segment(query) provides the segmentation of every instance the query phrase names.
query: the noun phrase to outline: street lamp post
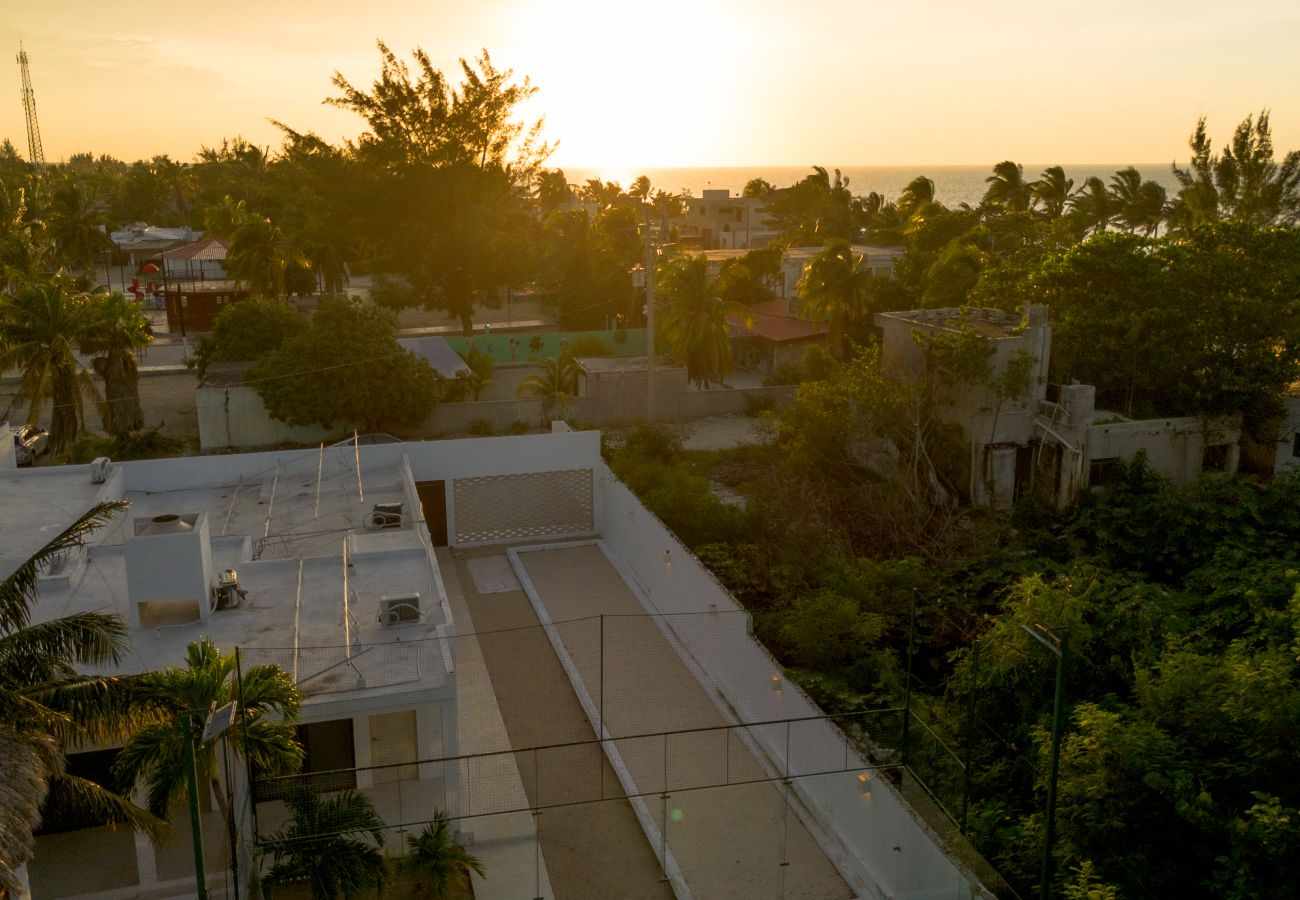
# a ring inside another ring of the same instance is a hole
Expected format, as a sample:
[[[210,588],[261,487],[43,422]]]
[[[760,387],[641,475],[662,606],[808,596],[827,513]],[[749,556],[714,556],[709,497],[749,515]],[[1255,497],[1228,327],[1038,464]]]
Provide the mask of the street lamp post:
[[[651,240],[647,214],[646,223],[645,262],[646,294],[647,389],[647,422],[653,422],[655,417],[655,342],[654,319],[655,304],[654,287],[656,249]]]
[[[1057,658],[1054,694],[1045,832],[1039,896],[1041,900],[1048,900],[1053,866],[1052,854],[1054,839],[1054,831],[1062,724],[1061,717],[1064,695],[1065,672],[1068,652],[1068,631],[1064,628],[1058,628],[1056,633],[1039,623],[1033,626],[1021,625],[1022,629]]]

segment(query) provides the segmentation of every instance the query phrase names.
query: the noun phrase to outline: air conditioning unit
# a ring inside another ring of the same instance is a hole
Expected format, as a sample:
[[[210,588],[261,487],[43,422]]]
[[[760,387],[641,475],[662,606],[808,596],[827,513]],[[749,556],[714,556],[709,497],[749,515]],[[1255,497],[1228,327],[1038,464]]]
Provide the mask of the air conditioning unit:
[[[371,513],[367,514],[365,521],[366,526],[372,528],[393,528],[402,526],[403,512],[403,502],[377,503]]]
[[[387,596],[381,597],[378,621],[385,626],[392,626],[419,623],[421,614],[419,592],[410,594]]]
[[[103,484],[107,479],[110,460],[108,457],[99,457],[94,459],[90,465],[90,475],[92,483],[97,484]]]

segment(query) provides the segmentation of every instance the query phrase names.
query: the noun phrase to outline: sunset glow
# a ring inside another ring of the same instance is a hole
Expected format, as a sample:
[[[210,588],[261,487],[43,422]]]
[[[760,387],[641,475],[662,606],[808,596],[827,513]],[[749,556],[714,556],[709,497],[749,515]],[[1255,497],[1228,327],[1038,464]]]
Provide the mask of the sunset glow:
[[[0,16],[0,42],[10,53],[0,113],[0,137],[25,145],[17,66],[11,61],[21,39],[29,55],[46,153],[53,160],[87,150],[131,159],[163,152],[187,161],[199,147],[238,134],[265,146],[280,143],[272,118],[335,141],[358,133],[357,118],[323,105],[334,71],[367,85],[379,66],[374,40],[383,39],[403,58],[418,44],[446,71],[486,47],[498,65],[530,77],[539,90],[526,112],[546,119],[546,137],[559,145],[553,163],[598,168],[629,178],[641,166],[982,163],[1008,157],[1076,162],[1165,160],[1184,156],[1185,141],[1198,116],[1207,116],[1218,144],[1244,115],[1270,107],[1278,148],[1300,146],[1300,101],[1291,87],[1300,81],[1300,7],[1284,0],[1250,0],[1227,7],[1201,0],[1181,4],[1096,2],[1066,12],[1021,0],[972,5],[946,0],[899,4],[828,2],[794,5],[776,0],[639,3],[572,0],[550,3],[492,0],[470,5],[410,0],[356,4],[227,2],[216,15],[160,11],[153,3],[66,0],[10,8]]]

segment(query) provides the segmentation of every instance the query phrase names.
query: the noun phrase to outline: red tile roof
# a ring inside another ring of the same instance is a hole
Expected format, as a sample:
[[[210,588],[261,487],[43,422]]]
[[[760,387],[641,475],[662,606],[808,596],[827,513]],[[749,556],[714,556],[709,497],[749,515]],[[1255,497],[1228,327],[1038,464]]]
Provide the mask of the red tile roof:
[[[788,301],[778,299],[755,304],[749,307],[754,322],[748,328],[740,319],[729,317],[728,321],[733,337],[750,336],[759,337],[775,343],[785,343],[821,337],[829,331],[825,325],[800,319],[790,314]]]

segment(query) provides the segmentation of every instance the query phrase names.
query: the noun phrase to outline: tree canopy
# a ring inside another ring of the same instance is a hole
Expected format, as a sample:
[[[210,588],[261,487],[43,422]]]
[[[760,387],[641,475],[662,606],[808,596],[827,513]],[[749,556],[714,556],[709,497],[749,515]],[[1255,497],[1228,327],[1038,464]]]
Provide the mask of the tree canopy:
[[[246,380],[254,386],[272,416],[291,425],[320,424],[328,428],[338,423],[364,431],[401,430],[415,426],[427,416],[439,394],[438,376],[423,359],[418,359],[395,342],[395,319],[386,309],[342,298],[322,298],[306,331],[286,339],[279,348],[266,353],[247,371]]]

